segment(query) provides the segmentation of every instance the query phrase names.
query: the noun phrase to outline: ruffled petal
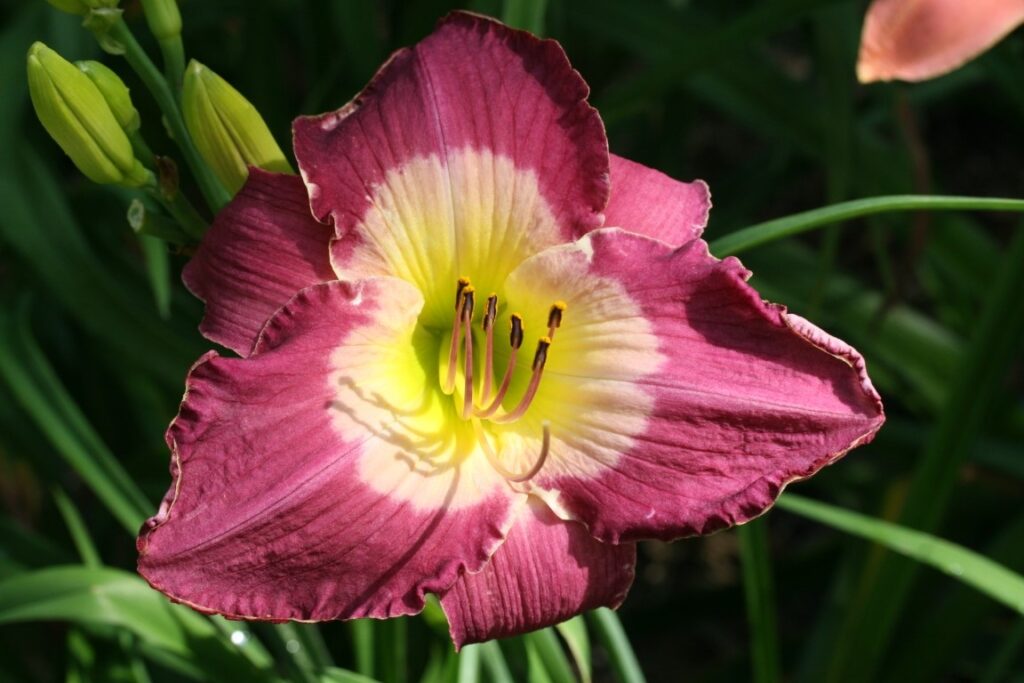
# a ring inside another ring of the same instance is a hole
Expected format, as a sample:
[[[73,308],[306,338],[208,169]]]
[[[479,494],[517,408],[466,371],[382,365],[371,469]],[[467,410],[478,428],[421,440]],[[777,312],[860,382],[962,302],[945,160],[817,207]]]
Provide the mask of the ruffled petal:
[[[541,500],[531,497],[528,505],[523,506],[506,540],[482,571],[462,576],[441,598],[441,605],[448,617],[452,639],[457,646],[514,635],[556,624],[583,612],[603,606],[616,607],[623,601],[633,580],[636,555],[634,544],[612,545],[595,541],[581,524],[559,520]]]
[[[138,539],[139,571],[156,589],[199,610],[237,618],[316,620],[413,614],[422,608],[424,593],[446,590],[463,571],[478,572],[502,541],[524,496],[512,492],[482,458],[456,448],[459,437],[444,430],[447,421],[433,421],[431,398],[416,361],[416,318],[423,303],[418,291],[397,279],[375,279],[355,283],[331,282],[304,289],[267,323],[251,357],[242,360],[208,355],[191,370],[180,412],[166,434],[172,450],[172,485],[157,515],[145,524]]]
[[[552,299],[563,299],[568,306],[549,352],[541,390],[523,419],[496,431],[504,459],[515,472],[537,459],[542,420],[551,426],[551,452],[541,471],[521,488],[543,498],[560,517],[582,521],[594,537],[607,542],[704,534],[751,519],[769,507],[787,483],[808,476],[874,436],[884,419],[881,402],[867,375],[862,357],[853,349],[777,305],[765,303],[746,282],[749,274],[734,257],[719,261],[709,255],[705,242],[696,239],[679,248],[617,229],[604,229],[531,258],[510,276],[507,288],[516,307],[537,318]]]
[[[982,53],[1024,22],[1024,0],[875,0],[869,8],[864,25],[857,68],[858,79],[862,82],[894,80],[919,81],[939,76],[953,70]]]
[[[605,226],[621,228],[675,245],[680,245],[700,236],[707,223],[711,204],[710,192],[706,183],[700,180],[689,182],[678,181],[658,171],[616,155],[611,155],[611,197],[605,212]]]
[[[329,260],[330,228],[314,220],[309,210],[305,187],[297,176],[270,173],[254,168],[243,188],[215,220],[192,259],[183,270],[183,280],[190,291],[206,302],[206,314],[199,328],[206,337],[243,355],[248,355],[260,331],[270,316],[299,290],[313,284],[335,279]]]
[[[448,305],[457,277],[470,276],[479,290],[496,287],[520,261],[550,245],[568,241],[601,224],[609,190],[607,141],[598,113],[585,102],[589,90],[556,42],[537,38],[484,17],[456,12],[441,20],[435,32],[415,46],[396,52],[360,95],[335,113],[297,119],[294,125],[295,150],[316,217],[333,220],[338,238],[331,257],[341,279],[389,274],[413,282],[425,293],[427,323],[433,319],[432,305]]]

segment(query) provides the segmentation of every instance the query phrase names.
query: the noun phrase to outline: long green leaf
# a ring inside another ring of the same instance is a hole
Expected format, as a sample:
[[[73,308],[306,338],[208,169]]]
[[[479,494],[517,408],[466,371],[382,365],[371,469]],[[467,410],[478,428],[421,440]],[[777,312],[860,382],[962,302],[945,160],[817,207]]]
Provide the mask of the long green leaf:
[[[741,548],[744,589],[747,605],[748,621],[751,629],[753,678],[758,683],[771,683],[780,680],[780,670],[776,624],[774,591],[766,527],[766,520],[762,518],[740,526],[737,530]]]
[[[853,200],[765,222],[736,231],[716,240],[711,243],[711,252],[718,256],[733,255],[772,241],[799,234],[820,227],[878,213],[905,211],[969,211],[974,210],[1024,212],[1024,200],[1012,199],[950,196],[894,195]]]
[[[553,683],[575,683],[576,677],[554,630],[547,628],[524,635],[524,640],[528,645],[533,647],[543,666]]]
[[[583,683],[590,683],[592,678],[591,655],[591,648],[584,618],[581,614],[573,618],[559,624],[555,628],[564,640],[575,662]]]
[[[54,488],[53,493],[53,498],[63,518],[75,546],[85,566],[92,568],[102,567],[102,561],[85,524],[76,506],[60,488]]]
[[[935,536],[855,512],[795,495],[787,492],[777,502],[778,507],[882,545],[907,557],[933,567],[973,587],[1018,612],[1024,614],[1024,577],[981,554]]]
[[[93,432],[28,333],[24,314],[14,321],[11,315],[0,311],[0,374],[17,399],[64,458],[68,461],[127,530],[134,534],[148,513],[148,504],[132,480]]]
[[[647,683],[626,633],[616,613],[608,608],[600,608],[587,614],[596,631],[598,636],[608,653],[614,670],[620,683]]]
[[[0,624],[44,620],[61,620],[84,625],[104,625],[126,629],[148,646],[184,661],[193,661],[208,673],[208,680],[219,681],[253,680],[257,681],[270,680],[269,672],[255,669],[239,650],[223,640],[215,627],[206,619],[186,607],[172,604],[135,575],[117,569],[65,566],[53,567],[14,576],[0,582]]]

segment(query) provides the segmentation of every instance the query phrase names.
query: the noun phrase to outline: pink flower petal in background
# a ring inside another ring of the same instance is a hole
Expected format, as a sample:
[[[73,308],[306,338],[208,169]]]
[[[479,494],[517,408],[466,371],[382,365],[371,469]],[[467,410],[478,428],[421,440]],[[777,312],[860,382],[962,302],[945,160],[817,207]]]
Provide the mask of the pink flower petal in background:
[[[253,168],[244,187],[218,216],[183,272],[183,279],[189,290],[206,303],[206,314],[199,328],[206,337],[243,355],[248,355],[267,319],[299,290],[309,285],[335,279],[327,256],[331,229],[314,220],[309,210],[305,187],[296,176],[270,173]]]
[[[506,540],[480,573],[463,575],[451,589],[441,595],[441,604],[448,618],[452,637],[456,646],[514,635],[556,624],[583,612],[602,606],[617,607],[625,597],[634,577],[635,544],[610,545],[595,541],[581,524],[559,520],[539,499],[529,498],[528,505],[523,506]]]
[[[601,229],[570,246],[550,249],[524,263],[510,276],[541,289],[562,287],[579,271],[618,282],[638,309],[630,314],[622,301],[609,304],[621,317],[618,335],[590,322],[582,332],[563,325],[564,344],[584,349],[589,358],[622,356],[619,362],[559,367],[557,340],[552,349],[544,381],[552,395],[580,397],[580,405],[552,424],[551,456],[538,475],[520,487],[543,498],[560,517],[582,521],[597,539],[611,543],[648,538],[669,539],[710,532],[754,518],[770,506],[788,482],[809,476],[871,438],[884,421],[880,398],[868,379],[860,354],[777,305],[766,304],[745,281],[749,274],[734,257],[720,261],[710,256],[704,241],[694,240],[675,251],[663,243],[616,229]],[[590,288],[566,294],[567,314],[588,308],[588,291],[608,302],[605,291]],[[599,396],[602,385],[620,400],[600,404],[600,421],[590,418],[583,396]],[[629,349],[644,329],[657,344],[643,356]],[[624,380],[623,369],[651,363],[644,376]],[[638,411],[644,418],[639,432],[625,435],[619,425],[635,426]]]
[[[387,435],[375,430],[350,428],[344,434],[334,426],[337,413],[359,410],[356,405],[339,405],[337,362],[380,343],[375,331],[413,323],[423,302],[417,291],[399,280],[382,279],[353,283],[331,282],[304,289],[267,324],[250,358],[238,359],[207,355],[191,370],[180,412],[168,431],[174,481],[157,515],[146,523],[138,539],[139,571],[156,589],[197,609],[239,618],[320,620],[395,616],[419,612],[425,592],[446,590],[462,571],[479,571],[504,538],[519,499],[495,473],[489,495],[454,510],[393,495],[363,476],[359,460]],[[422,480],[408,467],[402,477],[387,482],[395,490],[422,487]],[[456,475],[448,495],[455,500],[471,482]],[[384,444],[383,452],[394,452],[399,447]]]
[[[864,23],[857,69],[858,79],[862,82],[894,80],[919,81],[945,74],[984,52],[1024,22],[1024,0],[875,0],[870,6]]]
[[[611,158],[611,197],[605,212],[605,226],[621,228],[678,246],[700,236],[706,226],[711,205],[710,191],[706,183],[699,180],[687,183],[676,180],[658,171],[613,154]]]

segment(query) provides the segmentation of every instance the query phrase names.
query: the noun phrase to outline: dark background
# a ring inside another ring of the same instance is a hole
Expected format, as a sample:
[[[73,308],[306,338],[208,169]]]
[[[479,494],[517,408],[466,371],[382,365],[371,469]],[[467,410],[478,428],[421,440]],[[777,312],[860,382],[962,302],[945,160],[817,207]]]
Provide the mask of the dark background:
[[[1024,40],[1019,32],[953,75],[923,84],[858,85],[853,71],[865,3],[836,0],[549,1],[543,33],[560,41],[592,89],[592,101],[606,121],[611,150],[685,180],[701,177],[710,184],[714,205],[707,233],[709,240],[754,223],[852,198],[907,193],[1019,197],[1024,189]],[[175,411],[187,367],[208,346],[195,331],[202,309],[178,282],[182,256],[172,257],[173,305],[167,318],[158,315],[142,253],[123,216],[131,193],[94,186],[76,171],[32,116],[24,82],[24,54],[32,40],[42,40],[69,59],[100,58],[126,78],[143,119],[143,132],[157,152],[173,153],[154,104],[122,61],[102,54],[76,20],[37,0],[0,2],[0,539],[0,580],[38,567],[79,562],[52,493],[59,486],[78,507],[106,565],[132,570],[135,548],[69,460],[65,437],[85,439],[67,411],[78,411],[153,502],[168,482],[162,432]],[[995,558],[1017,571],[1024,567],[1024,413],[1018,312],[989,310],[999,269],[1024,267],[1005,260],[1019,218],[997,213],[899,213],[855,221],[756,248],[742,255],[760,292],[854,344],[864,353],[890,419],[875,442],[793,490],[878,517],[898,519],[905,506],[934,505],[937,534]],[[767,516],[785,681],[988,681],[1000,656],[1010,656],[1007,680],[1021,681],[1021,617],[947,576],[926,568],[915,573],[908,602],[893,614],[890,631],[878,625],[891,579],[878,548],[779,510]],[[392,49],[419,40],[451,8],[468,7],[500,17],[503,3],[181,0],[186,51],[227,79],[256,105],[288,154],[291,118],[341,107],[363,85]],[[750,648],[737,536],[732,530],[703,539],[641,546],[637,582],[620,615],[650,681],[741,681],[750,679]],[[0,627],[0,680],[58,681],[81,663],[73,633],[81,633],[95,654],[91,680],[124,680],[118,630],[36,620]],[[409,680],[416,680],[444,640],[419,619],[410,622]],[[339,666],[352,666],[346,626],[332,623],[320,629]],[[22,375],[49,366],[61,389],[41,381],[40,407],[26,400]],[[153,49],[136,3],[124,2],[130,26]],[[595,643],[595,679],[611,680],[606,653]],[[153,680],[178,680],[179,674],[146,659]],[[6,618],[0,582],[0,625]]]

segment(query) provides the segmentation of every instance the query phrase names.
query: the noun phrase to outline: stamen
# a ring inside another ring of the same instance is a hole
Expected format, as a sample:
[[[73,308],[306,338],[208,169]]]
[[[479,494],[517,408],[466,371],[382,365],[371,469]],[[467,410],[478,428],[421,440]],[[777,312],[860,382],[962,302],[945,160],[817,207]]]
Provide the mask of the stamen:
[[[462,322],[464,345],[464,399],[462,415],[463,419],[468,419],[472,416],[474,404],[473,364],[473,355],[472,322],[474,303],[474,288],[470,285],[464,288],[463,294],[465,301],[462,314]]]
[[[523,416],[531,404],[538,390],[551,341],[550,337],[543,337],[539,340],[532,365],[532,375],[528,386],[518,405],[510,412],[492,419],[496,422],[503,423],[514,422]]]
[[[458,350],[459,336],[465,303],[463,294],[466,288],[470,286],[470,279],[463,276],[458,279],[455,306],[456,314],[453,320],[447,373],[443,389],[444,394],[452,394],[454,390]]]
[[[548,337],[553,339],[555,332],[561,325],[563,314],[567,307],[566,303],[564,301],[558,300],[550,307],[547,325],[548,327]]]
[[[487,300],[487,307],[482,322],[485,333],[485,346],[484,377],[481,395],[480,399],[482,403],[489,399],[493,382],[493,345],[494,323],[497,313],[497,301],[498,297],[495,293],[491,293]]]
[[[550,451],[550,425],[548,421],[544,421],[542,425],[543,432],[541,452],[534,464],[524,473],[520,474],[513,473],[502,465],[490,444],[478,421],[474,420],[477,439],[481,444],[488,461],[506,480],[513,482],[522,482],[533,478],[545,464]]]
[[[517,353],[523,342],[524,336],[524,328],[521,315],[514,312],[510,317],[510,340],[511,352],[502,381],[493,400],[485,409],[476,412],[476,417],[488,418],[498,410],[507,392],[517,362]]]

